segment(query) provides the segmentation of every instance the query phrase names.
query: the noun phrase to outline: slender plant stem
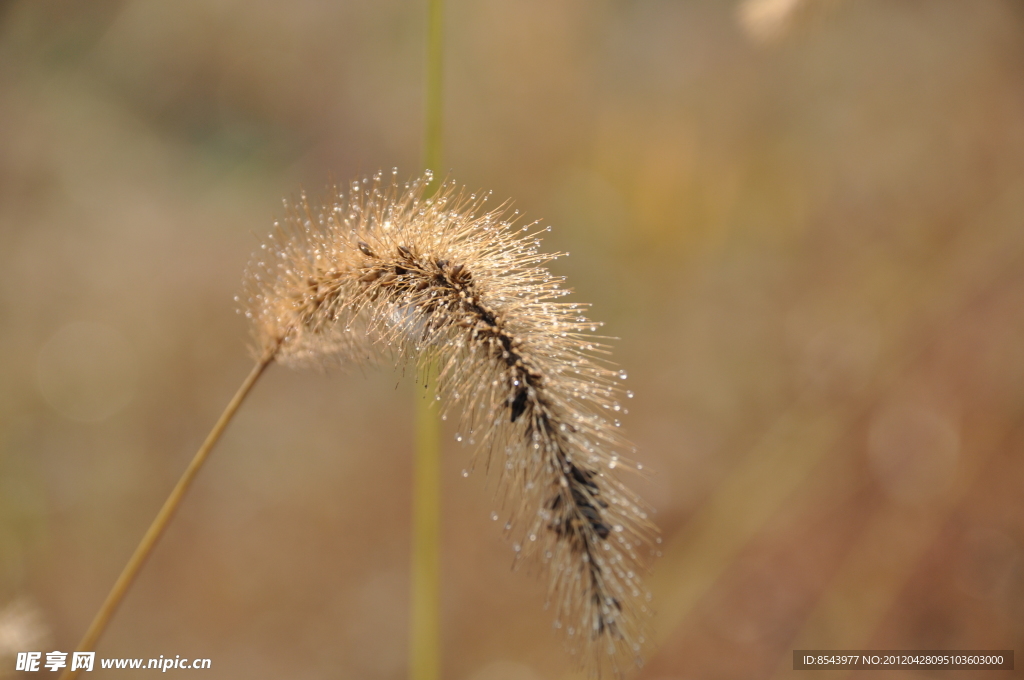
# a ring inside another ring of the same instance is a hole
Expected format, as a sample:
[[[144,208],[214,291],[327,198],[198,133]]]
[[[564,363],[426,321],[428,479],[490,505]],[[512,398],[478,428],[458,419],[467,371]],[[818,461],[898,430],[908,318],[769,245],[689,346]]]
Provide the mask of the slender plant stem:
[[[443,0],[428,0],[427,49],[425,107],[425,130],[423,154],[424,167],[435,172],[433,188],[439,180],[441,175],[443,116]],[[433,189],[427,192],[432,193]]]
[[[417,400],[416,413],[416,444],[413,499],[412,592],[411,603],[410,680],[438,680],[440,668],[439,610],[440,606],[440,469],[439,422],[436,411],[430,405],[432,400],[424,397]],[[435,372],[431,366],[428,375]]]
[[[416,432],[413,495],[409,676],[411,680],[440,680],[440,427],[432,399],[422,396],[416,399]],[[425,109],[424,166],[435,173],[428,195],[435,191],[441,175],[443,94],[442,86],[443,66],[443,0],[428,0],[427,47]],[[429,385],[436,377],[436,368],[430,364],[422,374]]]
[[[116,610],[175,513],[192,482],[234,415],[258,379],[276,355],[276,347],[260,358],[227,406],[188,466],[148,529],[95,616],[76,650],[80,652],[92,651]],[[72,671],[69,665],[61,676],[61,680],[72,680],[77,677],[80,669]]]

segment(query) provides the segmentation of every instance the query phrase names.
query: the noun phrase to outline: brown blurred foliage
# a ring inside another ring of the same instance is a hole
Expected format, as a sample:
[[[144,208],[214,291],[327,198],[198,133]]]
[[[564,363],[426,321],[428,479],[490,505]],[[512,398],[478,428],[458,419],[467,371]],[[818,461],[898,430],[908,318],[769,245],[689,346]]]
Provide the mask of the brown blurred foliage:
[[[635,394],[625,424],[650,475],[641,491],[659,510],[664,556],[654,564],[657,641],[640,676],[654,680],[789,676],[793,648],[1021,649],[1024,636],[1024,9],[1011,0],[702,1],[448,0],[445,165],[459,181],[513,198],[527,216],[555,226],[545,247],[573,253],[554,267],[604,321]],[[420,153],[425,9],[416,3],[12,0],[0,5],[0,602],[38,604],[56,649],[70,651],[177,476],[248,369],[246,326],[234,310],[243,265],[287,195],[393,165],[413,176]],[[413,380],[394,371],[303,373],[274,368],[244,407],[101,644],[100,656],[209,656],[215,677],[405,677]],[[478,680],[542,680],[572,672],[543,609],[543,583],[512,572],[482,465],[463,480],[471,453],[448,438],[445,456],[444,677]]]

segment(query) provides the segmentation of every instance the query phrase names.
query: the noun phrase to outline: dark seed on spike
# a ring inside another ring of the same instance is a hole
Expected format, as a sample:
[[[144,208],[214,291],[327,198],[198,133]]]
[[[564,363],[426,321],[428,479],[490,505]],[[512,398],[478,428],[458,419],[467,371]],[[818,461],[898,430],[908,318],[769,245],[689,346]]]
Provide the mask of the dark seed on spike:
[[[370,248],[368,244],[362,241],[358,241],[358,247],[360,251],[364,254],[369,257],[374,257],[374,254]]]
[[[574,498],[579,506],[580,512],[587,520],[591,525],[596,526],[601,524],[601,518],[599,512],[583,498],[575,497]]]
[[[574,480],[587,487],[593,492],[598,491],[598,486],[593,482],[594,472],[583,469],[571,464],[569,472]]]
[[[527,402],[527,392],[525,388],[521,388],[517,393],[511,405],[511,422],[515,422],[519,416],[523,414],[526,408]]]

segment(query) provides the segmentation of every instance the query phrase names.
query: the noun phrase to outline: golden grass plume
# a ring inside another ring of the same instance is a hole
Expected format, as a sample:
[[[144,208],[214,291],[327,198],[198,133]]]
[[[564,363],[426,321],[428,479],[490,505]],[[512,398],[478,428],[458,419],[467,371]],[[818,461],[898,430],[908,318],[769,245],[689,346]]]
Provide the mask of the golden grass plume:
[[[488,194],[474,194],[446,180],[432,198],[425,197],[431,174],[400,184],[394,172],[357,181],[319,205],[302,194],[247,267],[242,312],[252,320],[256,356],[274,355],[280,363],[365,363],[387,358],[438,367],[437,397],[460,412],[459,436],[486,454],[488,467],[499,469],[499,487],[511,512],[510,529],[518,560],[529,557],[550,575],[549,601],[574,653],[580,651],[585,662],[620,671],[641,657],[650,598],[639,578],[656,531],[643,502],[615,478],[613,470],[640,468],[624,458],[631,447],[620,434],[618,417],[629,395],[620,386],[626,375],[607,361],[608,350],[595,333],[599,325],[584,317],[586,305],[560,301],[570,291],[542,265],[559,256],[541,253],[536,225],[520,226],[507,204],[485,211]]]

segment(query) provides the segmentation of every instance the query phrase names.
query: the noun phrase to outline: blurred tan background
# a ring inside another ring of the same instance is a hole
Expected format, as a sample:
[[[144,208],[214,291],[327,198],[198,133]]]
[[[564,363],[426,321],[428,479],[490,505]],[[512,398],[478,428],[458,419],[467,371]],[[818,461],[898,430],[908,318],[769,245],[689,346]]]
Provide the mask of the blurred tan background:
[[[793,648],[1024,649],[1024,5],[1007,0],[485,1],[448,0],[444,169],[554,227],[545,247],[573,254],[553,264],[618,340],[615,355],[636,394],[624,423],[651,477],[637,483],[658,512],[665,543],[650,580],[657,600],[656,640],[640,677],[650,680],[789,677]],[[0,647],[71,650],[171,486],[249,367],[246,324],[234,311],[242,268],[288,196],[393,165],[412,176],[420,158],[425,10],[421,2],[23,0],[0,5]],[[209,656],[216,678],[404,678],[406,671],[412,382],[394,371],[291,372],[274,366],[240,413],[100,645],[100,656]],[[464,480],[471,453],[445,432],[442,672],[455,680],[552,680],[572,673],[533,574],[509,572],[513,554],[491,516],[494,490],[479,467]],[[1012,673],[943,672],[940,677],[1008,677]],[[877,672],[872,678],[939,676]]]

